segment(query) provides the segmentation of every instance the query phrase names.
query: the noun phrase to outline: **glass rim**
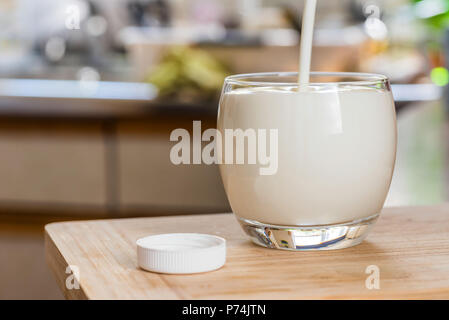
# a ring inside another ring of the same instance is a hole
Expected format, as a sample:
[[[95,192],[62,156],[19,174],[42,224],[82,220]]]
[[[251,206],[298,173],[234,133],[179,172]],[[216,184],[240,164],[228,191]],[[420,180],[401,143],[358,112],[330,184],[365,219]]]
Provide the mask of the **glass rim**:
[[[388,77],[380,74],[372,73],[346,72],[311,72],[310,75],[312,77],[316,76],[321,77],[344,77],[357,79],[361,80],[336,81],[320,82],[312,82],[302,85],[316,85],[320,86],[327,85],[370,85],[385,84],[389,83]],[[224,81],[227,84],[251,86],[300,86],[298,82],[282,82],[258,81],[254,81],[250,79],[266,77],[269,78],[293,77],[298,78],[298,72],[264,72],[260,73],[255,73],[237,74],[226,77]]]

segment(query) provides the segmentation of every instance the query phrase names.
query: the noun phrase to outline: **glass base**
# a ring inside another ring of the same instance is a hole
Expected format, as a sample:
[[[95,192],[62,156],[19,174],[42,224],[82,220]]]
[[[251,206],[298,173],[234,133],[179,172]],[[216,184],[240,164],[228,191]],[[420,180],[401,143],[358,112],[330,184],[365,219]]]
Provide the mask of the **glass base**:
[[[281,226],[266,224],[255,221],[238,218],[241,225],[244,230],[250,237],[253,242],[261,246],[269,248],[296,251],[319,250],[333,250],[351,247],[360,244],[365,238],[379,217],[379,213],[367,218],[347,223],[333,225],[313,226]]]

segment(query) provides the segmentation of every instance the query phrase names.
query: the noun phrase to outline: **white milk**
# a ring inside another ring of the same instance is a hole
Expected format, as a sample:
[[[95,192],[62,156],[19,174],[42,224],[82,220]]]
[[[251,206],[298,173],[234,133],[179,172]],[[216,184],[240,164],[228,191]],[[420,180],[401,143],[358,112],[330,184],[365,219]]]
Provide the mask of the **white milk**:
[[[271,88],[237,89],[224,95],[221,102],[218,129],[223,133],[223,129],[278,129],[279,138],[278,151],[278,173],[271,176],[263,176],[259,174],[260,165],[219,165],[227,195],[234,213],[239,217],[268,224],[295,226],[300,225],[324,225],[348,222],[368,217],[380,213],[388,191],[393,171],[396,148],[396,131],[394,103],[390,92],[367,88],[348,87],[344,88],[318,89],[300,93],[288,88]]]
[[[310,77],[310,70],[312,54],[312,49],[314,26],[317,0],[306,0],[303,15],[303,19],[301,35],[300,55],[298,81],[299,84],[302,85],[309,83]]]

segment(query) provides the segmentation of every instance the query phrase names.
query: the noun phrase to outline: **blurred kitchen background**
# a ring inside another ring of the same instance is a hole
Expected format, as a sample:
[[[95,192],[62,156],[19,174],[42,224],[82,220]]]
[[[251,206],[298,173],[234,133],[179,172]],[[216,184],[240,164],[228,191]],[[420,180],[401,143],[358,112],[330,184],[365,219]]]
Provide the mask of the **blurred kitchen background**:
[[[43,224],[53,221],[83,219],[222,212],[230,211],[217,168],[213,166],[174,166],[169,159],[169,133],[176,128],[192,129],[192,120],[202,120],[203,129],[215,126],[218,95],[224,78],[227,74],[268,71],[297,71],[303,1],[291,0],[0,0],[0,299],[19,298],[63,298],[45,263],[43,235]],[[398,115],[399,139],[397,166],[387,206],[436,204],[449,200],[449,174],[447,116],[449,101],[444,90],[449,81],[448,61],[449,47],[449,0],[388,0],[380,1],[338,0],[319,0],[313,63],[314,71],[360,71],[386,74],[391,77]]]

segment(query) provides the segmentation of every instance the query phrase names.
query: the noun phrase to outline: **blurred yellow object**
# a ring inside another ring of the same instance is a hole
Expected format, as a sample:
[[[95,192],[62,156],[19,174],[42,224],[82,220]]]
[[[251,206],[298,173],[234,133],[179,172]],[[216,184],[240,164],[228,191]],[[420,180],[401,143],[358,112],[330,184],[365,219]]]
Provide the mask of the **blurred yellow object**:
[[[161,61],[152,71],[145,80],[158,87],[161,98],[167,98],[184,102],[208,101],[217,98],[222,86],[224,78],[231,73],[229,69],[221,62],[206,52],[200,49],[183,46],[181,47],[173,47],[165,54]]]
[[[389,49],[389,42],[385,40],[371,40],[366,42],[365,48],[366,54],[372,56],[384,53],[385,52]]]
[[[442,67],[435,67],[437,68],[433,68],[431,72],[431,79],[434,84],[438,86],[447,86],[445,85],[449,84],[449,72],[446,68]]]

